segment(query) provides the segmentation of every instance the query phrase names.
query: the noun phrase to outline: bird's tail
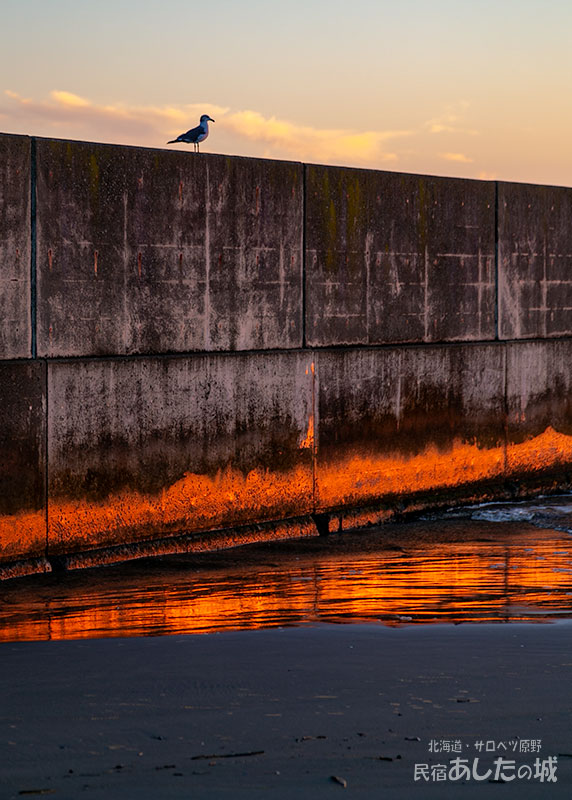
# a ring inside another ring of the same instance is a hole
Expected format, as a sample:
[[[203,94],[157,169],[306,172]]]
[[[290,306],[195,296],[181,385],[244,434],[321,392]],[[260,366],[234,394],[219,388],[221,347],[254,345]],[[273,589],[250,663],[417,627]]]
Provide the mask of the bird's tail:
[[[176,139],[175,140],[171,140],[166,143],[176,143],[180,140]]]

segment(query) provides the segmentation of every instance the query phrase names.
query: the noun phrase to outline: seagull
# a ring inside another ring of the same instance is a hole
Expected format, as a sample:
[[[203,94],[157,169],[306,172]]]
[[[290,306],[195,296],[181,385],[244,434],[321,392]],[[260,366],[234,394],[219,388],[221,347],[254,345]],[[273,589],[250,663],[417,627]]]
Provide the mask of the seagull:
[[[208,122],[214,122],[216,121],[206,114],[203,114],[200,118],[200,122],[198,126],[180,135],[174,140],[167,142],[168,144],[181,142],[188,143],[193,143],[195,152],[199,152],[199,143],[205,140],[209,136]]]

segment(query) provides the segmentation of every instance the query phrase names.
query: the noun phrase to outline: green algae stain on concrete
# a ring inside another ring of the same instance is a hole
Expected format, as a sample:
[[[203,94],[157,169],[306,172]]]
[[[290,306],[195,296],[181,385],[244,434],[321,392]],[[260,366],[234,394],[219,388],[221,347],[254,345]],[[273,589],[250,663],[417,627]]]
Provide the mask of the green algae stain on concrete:
[[[90,175],[92,184],[98,184],[99,182],[100,172],[98,162],[96,156],[92,153],[90,156],[89,163]]]
[[[327,218],[328,220],[328,246],[326,252],[326,267],[329,269],[335,269],[335,257],[337,237],[337,215],[334,200],[330,199],[328,214]]]
[[[323,171],[323,178],[321,190],[321,199],[327,206],[327,212],[324,216],[326,227],[326,234],[325,239],[326,243],[325,264],[327,270],[332,271],[336,269],[336,256],[338,233],[338,226],[336,205],[334,197],[332,196],[328,169]]]
[[[90,154],[88,163],[89,181],[89,191],[91,199],[95,209],[97,209],[99,205],[100,172],[100,170],[96,155],[92,153]]]
[[[362,222],[361,216],[363,212],[362,206],[361,183],[359,176],[355,176],[352,180],[348,180],[346,187],[347,213],[346,216],[346,240],[348,250],[353,250],[358,248],[360,244],[360,232],[362,225],[359,224]]]

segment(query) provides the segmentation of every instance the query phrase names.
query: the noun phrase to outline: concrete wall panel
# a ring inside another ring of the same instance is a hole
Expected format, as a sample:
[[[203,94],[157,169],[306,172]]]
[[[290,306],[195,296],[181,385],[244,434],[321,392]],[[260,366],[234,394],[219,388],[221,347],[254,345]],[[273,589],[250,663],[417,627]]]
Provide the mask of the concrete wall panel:
[[[0,563],[43,556],[47,541],[51,554],[73,553],[190,532],[209,531],[340,509],[340,526],[383,517],[401,499],[411,503],[449,502],[512,481],[512,491],[571,484],[572,474],[572,189],[502,183],[498,185],[498,288],[495,284],[495,187],[493,183],[52,140],[0,135],[0,445]],[[497,289],[499,338],[529,341],[496,342],[495,299]],[[33,341],[47,362],[32,359]],[[302,240],[307,244],[303,287]]]
[[[308,166],[307,171],[306,254],[306,343],[316,346],[402,342],[419,342],[487,340],[495,338],[495,279],[494,270],[495,236],[494,183],[318,166]]]
[[[45,480],[45,363],[29,362],[0,362],[0,561],[4,562],[44,555],[46,543]]]
[[[412,497],[421,492],[445,490],[445,494],[464,486],[500,477],[504,468],[504,353],[501,347],[487,345],[319,352],[316,357],[318,411],[316,481],[317,507],[322,510],[336,507],[365,505],[399,497]]]
[[[572,334],[572,189],[566,188],[507,183],[499,183],[499,338],[545,338]]]
[[[560,481],[563,473],[570,482],[572,470],[572,341],[537,341],[507,344],[507,392],[508,428],[507,468],[513,476],[558,473]]]
[[[312,371],[310,354],[295,353],[148,359],[54,362],[49,364],[49,552],[70,552],[189,531],[214,529],[298,515],[311,510],[313,429],[312,406]]]
[[[31,295],[30,291],[31,259],[30,163],[30,141],[29,137],[0,134],[0,359],[31,357]]]
[[[38,353],[45,356],[119,355],[145,353],[291,348],[301,346],[302,268],[302,168],[300,164],[38,139]]]

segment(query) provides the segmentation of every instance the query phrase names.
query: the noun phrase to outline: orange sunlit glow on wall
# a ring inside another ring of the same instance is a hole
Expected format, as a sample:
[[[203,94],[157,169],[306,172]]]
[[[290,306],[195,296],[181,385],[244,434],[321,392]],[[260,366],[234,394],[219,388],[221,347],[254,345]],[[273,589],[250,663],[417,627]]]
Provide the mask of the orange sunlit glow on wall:
[[[190,473],[157,495],[145,495],[131,490],[115,494],[100,502],[61,499],[49,501],[49,545],[53,553],[102,547],[152,539],[158,533],[169,535],[184,531],[201,531],[267,520],[275,520],[310,513],[315,507],[322,510],[343,506],[350,507],[376,503],[385,496],[408,496],[420,491],[457,487],[528,471],[543,470],[572,461],[572,438],[549,427],[540,435],[526,442],[484,449],[458,440],[449,451],[442,452],[432,445],[414,457],[353,455],[322,464],[314,440],[314,421],[310,417],[307,434],[299,445],[300,461],[288,473],[257,468],[246,475],[230,466],[213,477]],[[312,470],[312,460],[316,457],[315,477]]]
[[[23,511],[15,514],[0,516],[0,561],[7,561],[25,558],[41,557],[45,554],[46,538],[46,519],[45,510],[39,511]]]
[[[0,640],[50,639],[193,633],[327,622],[369,621],[393,625],[420,622],[544,620],[556,614],[572,616],[572,546],[567,535],[547,531],[529,530],[504,540],[499,532],[499,541],[476,541],[406,544],[402,551],[380,549],[376,552],[317,555],[307,554],[276,565],[210,571],[184,570],[118,580],[104,573],[81,580],[77,576],[59,584],[57,593],[48,585],[13,598],[0,611]]]
[[[519,472],[538,471],[572,461],[572,437],[557,432],[549,426],[541,435],[520,444],[501,445],[488,449],[482,449],[473,444],[456,441],[450,451],[442,452],[430,445],[424,452],[413,457],[385,456],[376,457],[355,455],[320,465],[317,470],[317,502],[320,509],[348,503],[367,503],[386,495],[409,495],[419,491],[461,486],[501,476],[506,477]]]
[[[512,473],[546,470],[558,465],[572,462],[572,437],[556,431],[549,426],[542,434],[519,444],[508,444],[507,449],[507,472]]]
[[[56,553],[79,547],[93,548],[152,538],[158,533],[199,530],[245,524],[258,520],[277,519],[312,511],[312,470],[309,456],[306,465],[300,464],[285,473],[257,468],[246,475],[230,466],[213,476],[189,473],[158,495],[146,495],[133,491],[118,493],[101,502],[90,502],[86,500],[54,500],[49,502],[49,545]]]

